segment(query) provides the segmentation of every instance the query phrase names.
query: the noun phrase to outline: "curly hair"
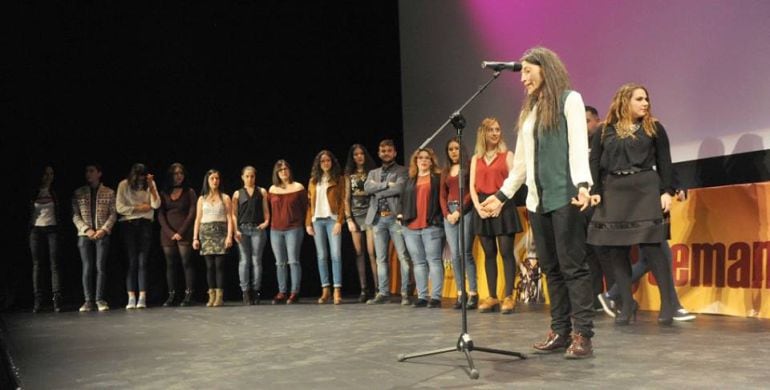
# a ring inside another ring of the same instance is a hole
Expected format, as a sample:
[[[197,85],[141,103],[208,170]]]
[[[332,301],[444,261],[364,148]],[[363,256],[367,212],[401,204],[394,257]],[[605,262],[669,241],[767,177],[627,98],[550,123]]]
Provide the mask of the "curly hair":
[[[412,155],[410,159],[408,172],[409,178],[415,178],[418,173],[417,160],[420,153],[424,152],[428,153],[432,163],[431,170],[431,174],[441,174],[441,169],[436,156],[435,152],[430,148],[418,148]]]
[[[327,150],[321,150],[315,157],[312,165],[311,172],[311,177],[310,181],[313,183],[319,183],[321,180],[324,173],[320,166],[321,162],[321,158],[324,156],[328,156],[331,160],[332,165],[329,171],[329,178],[330,182],[337,182],[342,172],[341,167],[337,159],[331,151]]]
[[[636,83],[626,83],[617,90],[613,98],[606,117],[605,123],[614,127],[617,133],[619,138],[634,137],[633,130],[635,120],[632,116],[630,106],[630,102],[635,91],[640,89],[644,91],[649,102],[650,96],[647,88],[640,84]],[[656,121],[651,112],[651,104],[650,102],[646,113],[641,119],[641,126],[649,137],[653,137],[656,135],[655,122]]]

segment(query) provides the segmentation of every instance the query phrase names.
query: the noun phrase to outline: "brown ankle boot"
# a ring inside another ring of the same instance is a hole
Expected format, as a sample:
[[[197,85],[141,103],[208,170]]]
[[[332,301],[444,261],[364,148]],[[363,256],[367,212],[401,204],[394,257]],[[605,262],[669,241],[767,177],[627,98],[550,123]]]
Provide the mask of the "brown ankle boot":
[[[321,304],[327,303],[331,298],[331,288],[329,287],[323,287],[322,290],[322,296],[318,299],[318,303]]]
[[[333,301],[335,305],[338,305],[342,303],[341,287],[336,287],[334,288],[334,292]]]
[[[215,291],[214,289],[208,289],[208,294],[209,298],[206,305],[208,307],[212,307],[215,301],[216,296]]]
[[[223,306],[223,289],[215,289],[215,299],[212,306],[217,307]]]
[[[478,307],[478,312],[483,313],[492,312],[500,309],[500,303],[498,299],[491,297],[487,297]]]
[[[505,297],[501,306],[501,314],[512,314],[515,307],[515,302],[513,298],[513,296],[508,296],[506,297]]]

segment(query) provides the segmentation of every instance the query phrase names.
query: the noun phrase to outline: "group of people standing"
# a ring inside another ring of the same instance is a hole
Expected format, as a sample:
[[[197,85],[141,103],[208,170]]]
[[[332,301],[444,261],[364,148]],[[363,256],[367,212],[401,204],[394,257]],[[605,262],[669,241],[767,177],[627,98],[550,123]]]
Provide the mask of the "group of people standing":
[[[72,208],[83,265],[84,304],[80,311],[109,309],[104,297],[106,253],[113,228],[119,225],[129,259],[126,280],[129,309],[146,307],[147,265],[155,209],[161,226],[161,242],[167,263],[168,301],[163,305],[190,304],[193,285],[192,250],[199,250],[206,262],[209,299],[207,306],[222,306],[225,253],[236,242],[240,252],[239,274],[244,304],[259,303],[261,291],[261,261],[268,230],[277,267],[278,291],[271,302],[291,304],[298,301],[301,277],[300,248],[305,232],[314,239],[322,291],[318,303],[341,303],[342,274],[341,233],[346,225],[353,241],[361,291],[359,301],[374,305],[390,302],[389,247],[392,240],[400,265],[401,304],[417,307],[441,307],[444,273],[442,254],[445,239],[449,246],[455,271],[465,267],[468,285],[456,272],[457,301],[453,307],[510,313],[514,310],[514,236],[523,230],[512,197],[522,184],[527,186],[526,211],[531,225],[539,264],[547,279],[552,321],[545,339],[532,347],[543,353],[566,349],[565,358],[592,357],[594,292],[586,252],[594,252],[614,282],[619,311],[613,313],[618,326],[630,323],[638,309],[631,295],[630,246],[639,244],[656,278],[661,296],[660,324],[670,324],[679,309],[666,250],[668,222],[664,215],[670,208],[674,193],[670,152],[665,128],[651,115],[649,91],[642,84],[625,84],[616,92],[603,124],[589,142],[586,111],[581,95],[572,89],[566,69],[554,51],[538,46],[523,54],[521,79],[527,94],[519,116],[515,152],[507,149],[498,120],[486,117],[478,128],[473,156],[467,157],[458,138],[449,139],[445,147],[447,165],[441,170],[436,153],[428,147],[415,150],[405,167],[396,163],[397,150],[392,140],[382,140],[378,146],[379,168],[362,144],[351,146],[344,168],[331,151],[323,150],[316,155],[307,188],[294,180],[290,164],[280,159],[274,166],[269,190],[255,185],[256,170],[249,165],[241,171],[243,186],[230,197],[220,190],[220,171],[207,171],[199,197],[186,181],[186,172],[180,163],[169,167],[167,185],[161,192],[143,164],[135,164],[116,192],[101,184],[101,168],[95,164],[86,166],[86,185],[73,193]],[[32,199],[31,243],[35,273],[35,310],[39,310],[40,290],[37,274],[44,241],[48,244],[53,280],[54,308],[60,308],[56,253],[56,196],[50,189],[54,171],[48,166]],[[475,260],[471,251],[476,235],[483,249],[488,296],[480,301]],[[184,296],[174,275],[180,261],[185,272]],[[498,291],[498,253],[502,259],[504,286]],[[417,300],[409,299],[412,274],[416,285]],[[375,286],[368,285],[366,267],[371,266]],[[96,294],[91,286],[94,264],[97,272]],[[611,296],[601,293],[598,298],[606,307]],[[583,214],[590,206],[595,209],[590,219]],[[369,300],[371,286],[378,290]],[[461,198],[460,187],[469,189]]]

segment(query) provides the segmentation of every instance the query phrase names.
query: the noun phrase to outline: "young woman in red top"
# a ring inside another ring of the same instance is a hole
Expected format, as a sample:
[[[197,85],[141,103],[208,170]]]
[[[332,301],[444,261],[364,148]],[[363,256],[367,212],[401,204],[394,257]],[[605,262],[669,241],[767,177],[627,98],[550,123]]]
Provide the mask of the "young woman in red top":
[[[450,164],[442,171],[440,187],[440,203],[444,217],[444,230],[452,256],[452,262],[457,290],[458,298],[454,305],[454,309],[460,309],[462,305],[463,282],[461,272],[461,262],[464,254],[466,275],[468,280],[468,295],[467,308],[472,310],[477,308],[478,301],[476,265],[472,252],[473,245],[472,212],[472,204],[469,191],[469,177],[468,156],[458,137],[454,137],[447,142],[446,149],[447,160]],[[459,224],[461,212],[464,216],[463,223],[464,252],[460,254],[459,239]],[[461,200],[459,194],[460,179],[463,181],[463,199]],[[463,175],[461,179],[459,174],[461,163],[463,168]]]
[[[401,196],[402,211],[399,217],[404,228],[404,237],[407,249],[413,262],[415,279],[418,293],[418,300],[414,303],[414,307],[422,307],[437,308],[441,306],[441,300],[444,277],[442,255],[444,232],[442,226],[443,221],[439,199],[440,169],[433,149],[425,148],[416,151],[411,157],[409,166],[408,179]],[[428,283],[429,277],[432,284],[430,294],[428,294]]]
[[[480,206],[487,197],[494,196],[513,167],[514,154],[508,150],[502,137],[500,123],[494,118],[485,118],[478,129],[475,154],[471,162],[470,175],[470,194],[476,211],[474,215],[474,231],[479,236],[485,255],[485,270],[489,296],[479,306],[479,312],[488,312],[500,309],[502,314],[511,314],[514,308],[513,293],[516,262],[514,254],[514,235],[522,230],[514,202],[506,202],[503,208],[489,213]],[[497,296],[497,258],[498,248],[502,258],[505,283],[502,307]]]
[[[270,237],[271,245],[276,261],[276,268],[279,291],[271,303],[276,304],[282,303],[292,304],[298,301],[301,278],[301,267],[299,258],[303,237],[304,224],[308,200],[307,192],[303,185],[294,181],[290,165],[284,160],[278,160],[274,166],[272,175],[273,184],[269,189],[269,195],[271,211],[271,228]],[[287,296],[287,264],[291,275],[291,293]]]

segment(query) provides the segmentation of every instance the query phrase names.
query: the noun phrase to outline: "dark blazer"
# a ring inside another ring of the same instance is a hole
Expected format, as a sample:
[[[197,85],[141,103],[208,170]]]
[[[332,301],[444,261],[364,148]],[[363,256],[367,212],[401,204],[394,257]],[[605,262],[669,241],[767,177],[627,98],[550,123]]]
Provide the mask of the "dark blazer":
[[[416,187],[417,177],[408,179],[404,187],[401,197],[401,212],[403,224],[406,225],[412,222],[417,216],[417,210]],[[433,226],[442,226],[443,222],[443,216],[439,201],[440,197],[439,193],[440,181],[440,175],[431,173],[430,178],[431,191],[429,201],[429,209],[427,215],[428,225]]]

